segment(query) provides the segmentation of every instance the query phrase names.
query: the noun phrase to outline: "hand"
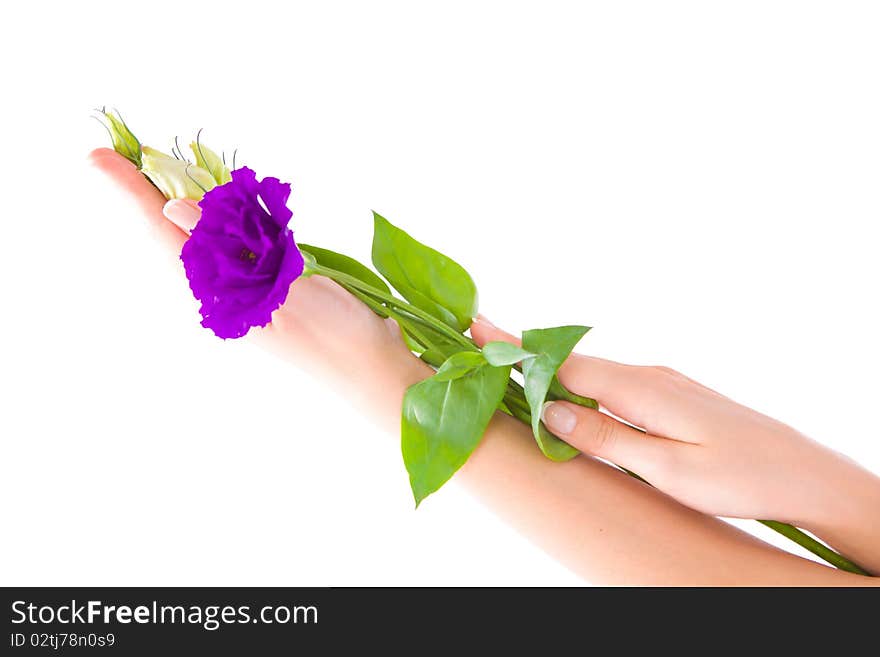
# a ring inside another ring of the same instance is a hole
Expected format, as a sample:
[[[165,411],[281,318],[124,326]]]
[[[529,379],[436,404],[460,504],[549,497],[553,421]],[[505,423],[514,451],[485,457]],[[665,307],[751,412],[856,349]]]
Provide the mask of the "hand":
[[[801,560],[767,547],[729,526],[680,506],[676,502],[600,463],[584,458],[561,464],[551,462],[539,453],[526,426],[499,412],[491,424],[481,444],[457,477],[501,516],[586,578],[608,583],[687,584],[725,583],[786,584],[860,584],[862,579]],[[395,330],[330,280],[316,276],[295,281],[285,304],[274,314],[272,323],[263,330],[253,330],[246,338],[274,350],[315,375],[326,377],[357,401],[395,436],[399,427],[401,399],[407,386],[429,375],[431,370],[408,351]],[[131,196],[160,242],[165,243],[174,266],[183,274],[178,256],[188,233],[200,216],[197,208],[184,202],[165,204],[165,199],[127,160],[107,149],[99,149],[90,156],[94,165]],[[475,327],[475,334],[485,339],[488,334]],[[190,293],[182,283],[181,294]]]
[[[791,427],[748,408],[668,368],[632,366],[582,355],[572,355],[559,371],[559,381],[572,392],[597,399],[603,407],[626,422],[645,429],[647,435],[604,413],[561,401],[544,406],[543,421],[549,430],[581,451],[612,462],[634,472],[679,501],[699,511],[720,516],[778,520],[822,532],[842,523],[867,524],[880,510],[880,480],[845,457],[813,441]],[[519,341],[479,318],[470,331],[479,345],[492,340]]]
[[[321,276],[297,279],[291,287],[287,300],[273,315],[271,324],[262,329],[252,329],[246,338],[274,351],[315,375],[330,379],[332,384],[343,389],[347,397],[384,422],[398,422],[400,401],[407,386],[430,374],[430,370],[409,352],[394,322],[383,320],[334,282]],[[159,242],[166,245],[174,265],[184,272],[178,257],[188,235],[199,219],[200,211],[195,203],[179,200],[165,202],[165,198],[128,160],[109,149],[97,149],[90,156],[91,162],[134,199]],[[185,283],[181,288],[181,294],[190,294]]]

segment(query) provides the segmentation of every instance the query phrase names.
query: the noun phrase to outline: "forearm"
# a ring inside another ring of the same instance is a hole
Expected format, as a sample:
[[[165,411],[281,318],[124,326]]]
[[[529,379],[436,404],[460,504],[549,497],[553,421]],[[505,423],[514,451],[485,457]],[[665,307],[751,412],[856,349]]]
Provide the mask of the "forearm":
[[[666,585],[871,585],[880,581],[844,573],[783,552],[719,520],[686,508],[662,493],[597,460],[582,456],[566,463],[555,463],[545,458],[537,448],[527,426],[498,412],[479,447],[454,478],[522,534],[587,580],[599,584]],[[373,384],[365,402],[376,420],[393,435],[399,430],[399,410],[405,387],[431,374],[431,369],[417,361],[396,369],[386,369]]]
[[[457,477],[513,525],[579,573],[596,582],[675,584],[859,584],[877,581],[843,574],[779,552],[716,520],[686,509],[658,492],[597,461],[583,457],[562,465],[550,462],[539,453],[526,426],[498,413],[480,447]],[[428,368],[410,355],[400,339],[393,340],[381,321],[357,300],[327,278],[315,276],[294,281],[287,302],[273,316],[271,325],[249,337],[327,382],[394,435],[399,432],[401,400],[407,386],[431,374]],[[187,235],[198,219],[166,221],[162,214],[163,195],[127,160],[112,151],[101,148],[92,155],[93,162],[136,200],[147,220],[172,254],[175,266]],[[861,493],[861,503],[810,527],[853,558],[876,571],[880,570],[876,548],[878,537],[865,527],[880,503],[867,486]],[[643,410],[643,404],[617,384],[605,392],[623,394],[622,400]],[[657,367],[638,370],[659,374]]]
[[[880,581],[840,572],[780,551],[721,521],[690,510],[661,493],[596,460],[582,456],[564,464],[546,460],[535,447],[528,429],[509,417],[497,415],[482,443],[456,477],[499,515],[550,554],[589,581],[600,584],[663,585],[880,585]]]
[[[833,467],[821,479],[824,491],[823,501],[814,505],[802,526],[817,536],[845,556],[873,574],[880,574],[880,494],[880,478],[846,458],[835,454],[836,460]]]
[[[545,458],[537,448],[528,427],[498,412],[479,447],[454,479],[467,487],[506,521],[580,575],[595,583],[672,585],[723,584],[837,585],[880,582],[836,571],[777,550],[720,521],[684,507],[667,496],[598,461],[583,456],[567,463],[555,463]],[[258,335],[261,343],[342,393],[356,407],[394,437],[399,433],[401,404],[406,387],[432,374],[432,370],[392,339],[385,327],[373,325],[374,320],[354,298],[341,294],[333,282],[315,277],[295,283],[291,295],[297,306],[289,312],[277,313],[270,328]],[[353,335],[373,334],[369,349],[354,350],[314,317],[332,305],[339,320],[353,328]]]

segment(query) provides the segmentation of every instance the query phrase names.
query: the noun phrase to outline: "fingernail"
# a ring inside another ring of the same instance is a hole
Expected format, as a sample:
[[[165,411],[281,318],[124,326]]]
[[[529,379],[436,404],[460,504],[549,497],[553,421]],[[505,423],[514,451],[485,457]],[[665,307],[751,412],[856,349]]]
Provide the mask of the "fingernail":
[[[384,320],[386,327],[393,338],[402,340],[402,334],[399,326],[395,320],[389,317]]]
[[[542,420],[549,430],[557,434],[568,434],[573,431],[577,423],[577,416],[573,411],[561,404],[553,402],[548,402],[544,404],[542,411]]]
[[[475,319],[475,322],[483,325],[490,328],[498,328],[493,324],[482,314],[478,314]]]
[[[163,213],[165,217],[180,228],[188,233],[194,228],[199,218],[200,214],[199,210],[182,199],[171,199],[163,206]]]

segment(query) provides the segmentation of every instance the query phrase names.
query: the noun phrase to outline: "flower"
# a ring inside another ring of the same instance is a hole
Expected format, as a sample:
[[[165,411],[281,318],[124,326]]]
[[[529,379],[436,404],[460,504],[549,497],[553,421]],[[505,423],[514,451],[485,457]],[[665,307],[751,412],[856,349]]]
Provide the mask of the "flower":
[[[304,260],[287,225],[293,214],[286,206],[291,185],[270,177],[257,181],[255,173],[247,167],[243,167],[231,172],[231,181],[206,193],[200,203],[202,216],[182,250],[181,257],[192,292],[201,303],[202,325],[222,338],[239,338],[255,326],[264,326],[271,321],[271,315],[286,299],[291,283],[303,273]]]
[[[200,200],[206,192],[214,188],[218,183],[210,172],[198,164],[194,164],[182,159],[178,159],[148,146],[143,146],[141,170],[156,186],[167,199],[185,199]]]

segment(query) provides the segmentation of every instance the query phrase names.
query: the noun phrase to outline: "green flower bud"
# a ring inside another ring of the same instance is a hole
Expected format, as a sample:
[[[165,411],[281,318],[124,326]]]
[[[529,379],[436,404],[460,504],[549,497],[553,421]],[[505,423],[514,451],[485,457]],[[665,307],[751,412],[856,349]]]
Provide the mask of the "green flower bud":
[[[218,184],[210,172],[201,166],[168,155],[145,145],[142,149],[142,161],[141,170],[168,199],[187,199],[200,200],[204,194]]]
[[[141,167],[142,155],[141,143],[130,130],[118,112],[110,113],[103,108],[98,111],[101,116],[98,120],[104,125],[110,135],[114,150],[125,157],[139,168]]]
[[[195,141],[189,145],[194,155],[196,164],[210,173],[216,184],[221,185],[231,181],[231,175],[230,171],[221,158],[216,153],[200,142],[198,136]]]

